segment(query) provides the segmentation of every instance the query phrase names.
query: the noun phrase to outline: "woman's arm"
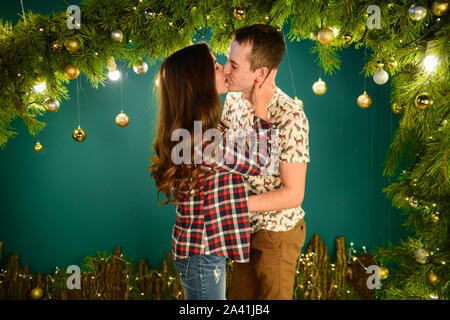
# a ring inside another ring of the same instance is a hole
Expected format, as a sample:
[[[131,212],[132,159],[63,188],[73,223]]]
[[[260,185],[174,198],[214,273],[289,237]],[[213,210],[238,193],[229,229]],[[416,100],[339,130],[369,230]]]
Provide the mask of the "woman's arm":
[[[272,135],[273,124],[268,121],[267,111],[267,107],[273,97],[275,90],[275,80],[277,67],[269,72],[267,76],[261,84],[255,79],[252,96],[253,108],[255,113],[253,127],[256,132],[256,145],[263,148],[258,148],[257,161],[252,163],[249,153],[244,149],[237,147],[234,143],[232,147],[225,143],[225,147],[218,145],[224,149],[220,149],[223,161],[215,161],[216,167],[220,170],[225,170],[234,173],[244,175],[263,175],[274,174],[279,168],[271,168],[270,173],[267,166],[270,164],[272,147],[271,143]],[[278,150],[278,141],[275,140],[274,150]],[[276,135],[275,139],[279,138]]]
[[[268,174],[268,166],[270,162],[272,146],[271,142],[272,136],[270,131],[274,128],[273,124],[255,115],[253,128],[256,134],[253,142],[258,146],[258,153],[251,155],[246,148],[242,148],[235,143],[229,145],[225,139],[216,144],[212,143],[208,145],[203,158],[203,165],[211,167],[215,163],[215,170],[222,171],[222,170],[237,174],[246,175],[261,175]],[[210,156],[210,152],[211,148],[214,152],[218,152],[223,157],[219,157],[219,161]],[[250,150],[257,150],[250,145]]]

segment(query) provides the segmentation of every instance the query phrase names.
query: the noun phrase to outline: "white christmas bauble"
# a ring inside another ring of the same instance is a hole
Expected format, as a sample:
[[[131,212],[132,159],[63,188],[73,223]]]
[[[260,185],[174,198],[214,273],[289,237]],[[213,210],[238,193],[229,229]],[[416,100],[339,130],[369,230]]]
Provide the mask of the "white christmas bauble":
[[[146,73],[148,69],[148,65],[145,61],[141,60],[140,61],[133,65],[133,70],[138,74],[142,74]]]
[[[60,104],[58,100],[54,99],[49,99],[45,101],[45,107],[48,112],[57,112],[60,106]]]
[[[410,18],[414,21],[419,21],[423,19],[426,16],[427,10],[425,7],[419,5],[415,5],[415,4],[411,6],[409,10],[409,14]]]
[[[114,30],[111,34],[112,38],[116,41],[121,42],[123,39],[123,34],[121,30]]]
[[[322,95],[326,93],[327,89],[327,87],[326,83],[319,78],[319,80],[314,83],[312,87],[314,93],[318,95]]]
[[[373,79],[375,83],[380,85],[384,84],[388,81],[389,77],[388,73],[383,69],[381,68],[373,74]]]

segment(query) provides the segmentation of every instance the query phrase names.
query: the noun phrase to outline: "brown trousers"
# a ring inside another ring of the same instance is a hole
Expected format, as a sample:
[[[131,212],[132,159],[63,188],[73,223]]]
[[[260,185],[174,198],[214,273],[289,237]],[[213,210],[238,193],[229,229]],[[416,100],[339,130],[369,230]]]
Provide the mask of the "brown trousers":
[[[233,263],[232,282],[228,299],[233,300],[292,300],[293,296],[293,289],[295,281],[297,260],[305,240],[306,228],[303,218],[293,229],[283,232],[268,231],[263,229],[258,231],[252,235],[251,242],[250,263]]]

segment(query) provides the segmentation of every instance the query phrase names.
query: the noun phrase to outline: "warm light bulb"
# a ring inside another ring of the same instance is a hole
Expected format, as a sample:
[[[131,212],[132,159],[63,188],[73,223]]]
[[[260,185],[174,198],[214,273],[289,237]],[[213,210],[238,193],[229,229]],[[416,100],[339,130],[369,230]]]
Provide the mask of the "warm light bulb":
[[[46,89],[46,84],[44,80],[43,82],[41,82],[35,85],[33,88],[36,93],[44,93]]]
[[[121,74],[119,70],[115,69],[113,70],[111,70],[108,74],[109,79],[110,79],[114,81],[116,81],[120,79]]]
[[[438,58],[436,56],[432,55],[429,55],[425,57],[424,62],[425,69],[426,69],[428,73],[435,71],[438,62]]]

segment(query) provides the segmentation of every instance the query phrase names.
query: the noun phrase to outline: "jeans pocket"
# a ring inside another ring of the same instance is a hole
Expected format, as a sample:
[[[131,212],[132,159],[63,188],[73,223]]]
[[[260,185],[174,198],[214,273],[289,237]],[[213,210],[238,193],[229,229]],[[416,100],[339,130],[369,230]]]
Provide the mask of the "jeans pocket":
[[[189,263],[190,257],[183,259],[178,259],[174,261],[175,269],[176,269],[177,273],[181,280],[186,280],[187,278]]]

